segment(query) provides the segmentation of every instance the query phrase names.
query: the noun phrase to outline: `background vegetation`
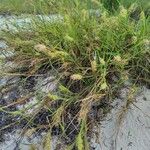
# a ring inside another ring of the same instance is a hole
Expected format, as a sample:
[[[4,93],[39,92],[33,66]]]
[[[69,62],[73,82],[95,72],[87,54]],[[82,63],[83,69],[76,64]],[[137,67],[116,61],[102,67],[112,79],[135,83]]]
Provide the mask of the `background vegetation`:
[[[34,14],[41,13],[52,13],[57,12],[59,4],[60,5],[62,5],[62,3],[68,3],[68,1],[66,0],[58,0],[60,1],[52,0],[0,0],[0,13],[3,14],[8,14],[8,13],[12,14],[29,13],[36,13]],[[149,9],[150,7],[150,2],[147,0],[92,0],[96,2],[101,2],[107,10],[111,11],[115,11],[118,9],[119,5],[123,5],[124,7],[128,7],[132,4],[134,3],[138,4],[139,7],[143,9]],[[81,2],[85,4],[88,2],[89,4],[91,0],[82,0]],[[73,0],[74,2],[77,0]]]

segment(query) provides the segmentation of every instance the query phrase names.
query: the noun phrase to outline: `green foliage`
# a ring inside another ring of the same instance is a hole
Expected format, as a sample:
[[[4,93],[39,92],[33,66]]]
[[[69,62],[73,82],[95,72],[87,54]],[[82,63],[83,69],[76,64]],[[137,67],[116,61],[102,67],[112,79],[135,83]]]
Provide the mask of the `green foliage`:
[[[96,9],[100,8],[96,5],[99,3],[101,3],[107,10],[111,12],[115,12],[119,7],[119,5],[124,5],[125,7],[129,7],[131,4],[136,3],[142,8],[145,9],[149,9],[150,7],[150,2],[148,2],[148,0],[108,0],[74,0],[70,1],[66,0],[58,0],[60,1],[54,0],[0,0],[0,13],[3,14],[8,13],[19,14],[23,13],[34,14],[52,13],[56,13],[58,10],[60,5],[62,6],[60,7],[65,7],[65,8],[69,6],[69,7],[75,5],[88,7],[90,9]]]
[[[51,13],[55,12],[57,8],[57,6],[59,2],[57,2],[53,0],[0,0],[0,13],[3,14],[7,13],[18,14],[25,13],[29,14],[33,13],[31,14]],[[54,5],[55,7],[55,8],[53,7]]]
[[[60,2],[62,4],[57,6],[57,11],[63,17],[59,21],[49,22],[35,17],[29,33],[27,33],[18,29],[18,33],[6,32],[3,33],[3,38],[8,41],[9,45],[14,48],[19,64],[25,65],[28,69],[22,73],[31,73],[32,67],[37,69],[34,73],[45,64],[50,66],[54,70],[59,86],[57,93],[58,97],[55,94],[51,93],[47,95],[51,103],[58,101],[62,103],[52,111],[52,122],[49,124],[58,126],[63,124],[62,121],[62,117],[66,114],[68,109],[78,105],[79,109],[74,116],[76,117],[77,121],[80,126],[76,137],[74,138],[78,149],[81,150],[87,147],[87,142],[86,135],[88,128],[88,117],[92,104],[98,101],[100,102],[103,97],[113,91],[130,78],[136,81],[143,81],[149,84],[150,68],[149,69],[150,61],[149,63],[150,53],[149,49],[150,41],[150,33],[149,16],[147,19],[143,11],[139,12],[139,19],[131,18],[132,8],[127,9],[116,2],[114,9],[119,8],[118,12],[111,14],[97,1],[91,1],[89,0],[84,3],[78,0],[70,1],[65,0]],[[114,76],[118,78],[116,82],[112,80]],[[51,110],[52,105],[45,105]],[[28,64],[22,62],[25,60],[28,61]],[[97,8],[96,13],[92,8]],[[32,65],[33,61],[38,62]],[[96,14],[99,9],[100,14]]]

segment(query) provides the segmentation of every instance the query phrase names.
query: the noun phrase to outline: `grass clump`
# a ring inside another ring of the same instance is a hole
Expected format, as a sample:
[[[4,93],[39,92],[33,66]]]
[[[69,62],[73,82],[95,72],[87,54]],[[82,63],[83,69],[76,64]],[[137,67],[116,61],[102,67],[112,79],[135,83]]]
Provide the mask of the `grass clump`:
[[[94,104],[101,105],[101,103],[107,99],[106,103],[110,101],[112,96],[121,85],[130,78],[134,82],[143,81],[149,84],[150,69],[149,64],[150,53],[149,48],[150,41],[149,40],[149,16],[147,19],[143,11],[140,12],[138,21],[130,17],[130,7],[128,10],[122,6],[119,7],[119,12],[115,14],[109,14],[107,10],[97,1],[93,1],[85,3],[75,0],[77,1],[64,1],[58,11],[58,13],[62,15],[63,19],[56,22],[47,22],[42,20],[33,20],[34,24],[31,28],[29,33],[18,29],[17,34],[9,31],[3,33],[4,39],[7,40],[8,44],[14,48],[15,52],[14,60],[18,66],[13,72],[26,75],[28,77],[39,74],[39,71],[46,67],[46,69],[42,72],[49,72],[51,69],[56,77],[57,87],[56,93],[50,92],[39,101],[40,105],[39,110],[44,109],[51,116],[47,126],[51,129],[58,126],[61,135],[67,139],[70,139],[70,132],[68,128],[73,131],[71,141],[72,145],[76,147],[80,150],[89,149],[88,142],[88,138],[87,134],[90,126],[97,118],[91,118],[90,115]],[[91,6],[95,6],[99,11],[101,15],[91,12]],[[118,80],[113,80],[114,76]],[[75,129],[73,130],[72,125]]]

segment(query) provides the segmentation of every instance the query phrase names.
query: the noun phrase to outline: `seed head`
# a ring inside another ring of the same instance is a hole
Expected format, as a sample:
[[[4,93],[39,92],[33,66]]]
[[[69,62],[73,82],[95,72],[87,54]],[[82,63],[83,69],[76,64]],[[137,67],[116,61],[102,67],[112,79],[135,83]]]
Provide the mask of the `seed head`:
[[[100,63],[103,65],[105,65],[106,62],[105,61],[103,58],[100,58]]]
[[[134,45],[137,41],[137,38],[138,37],[134,36],[132,38],[132,42]]]
[[[107,87],[107,83],[105,81],[102,85],[101,83],[101,90],[105,90]]]
[[[128,13],[128,12],[122,5],[120,8],[120,16],[125,17],[127,17]]]
[[[91,61],[91,68],[93,73],[97,71],[97,65],[96,60],[92,60],[94,61]]]
[[[84,77],[82,75],[78,74],[74,74],[69,77],[73,80],[80,80]]]
[[[117,56],[114,56],[114,60],[117,62],[121,62],[122,60],[120,56],[119,55],[115,55]]]
[[[38,44],[34,46],[34,49],[40,52],[44,52],[48,49],[47,48],[44,44]]]

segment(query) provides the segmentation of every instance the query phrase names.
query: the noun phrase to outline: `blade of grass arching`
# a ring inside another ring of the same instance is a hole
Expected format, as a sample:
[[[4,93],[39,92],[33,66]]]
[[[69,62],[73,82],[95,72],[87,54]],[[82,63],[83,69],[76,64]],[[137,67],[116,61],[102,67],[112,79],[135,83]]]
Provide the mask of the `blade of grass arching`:
[[[1,128],[0,129],[0,133],[3,129],[4,130],[8,128],[17,124],[17,123],[20,124],[17,122],[12,122],[14,123],[9,123],[11,124],[5,126]]]
[[[0,108],[3,109],[16,105],[20,104],[18,105],[25,103],[25,101],[29,99],[33,94],[30,94],[26,96],[19,99],[14,102],[7,105],[3,107]]]
[[[65,148],[65,150],[73,150],[73,149],[75,145],[75,143],[74,143],[70,145]]]
[[[84,133],[83,131],[84,137],[84,146],[85,144],[84,149],[89,150],[90,150],[90,145],[88,139],[88,134],[87,136],[88,130],[88,124],[86,120],[84,120]]]
[[[89,144],[87,138],[87,125],[86,120],[82,120],[80,130],[77,136],[76,141],[76,146],[78,150],[86,150],[84,149],[89,150],[91,150],[89,148]]]
[[[62,116],[65,109],[65,103],[61,105],[55,112],[52,117],[52,126],[59,126],[57,125],[61,124],[61,116]]]
[[[51,150],[52,145],[50,144],[52,144],[51,139],[51,131],[48,131],[44,139],[43,144],[43,149],[46,150]]]
[[[0,111],[4,112],[11,115],[17,116],[18,115],[22,115],[22,112],[24,111],[12,111],[14,112],[3,109],[0,107]]]
[[[82,132],[81,130],[77,136],[76,141],[76,145],[78,150],[84,150],[84,144]]]

